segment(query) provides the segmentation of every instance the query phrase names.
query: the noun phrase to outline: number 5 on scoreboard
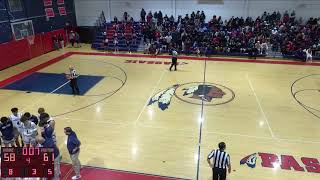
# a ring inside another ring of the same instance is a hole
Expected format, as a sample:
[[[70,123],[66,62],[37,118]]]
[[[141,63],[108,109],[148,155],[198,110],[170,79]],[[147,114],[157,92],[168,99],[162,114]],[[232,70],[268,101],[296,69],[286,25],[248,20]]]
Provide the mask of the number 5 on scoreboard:
[[[53,173],[52,169],[48,169],[47,172],[48,177],[49,176],[53,175]]]

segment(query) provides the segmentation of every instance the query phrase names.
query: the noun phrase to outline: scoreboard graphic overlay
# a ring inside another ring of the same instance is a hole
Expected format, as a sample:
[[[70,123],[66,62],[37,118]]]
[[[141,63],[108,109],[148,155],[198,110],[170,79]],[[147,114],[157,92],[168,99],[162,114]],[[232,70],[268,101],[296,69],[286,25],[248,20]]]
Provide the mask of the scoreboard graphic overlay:
[[[19,148],[11,147],[2,147],[1,152],[1,178],[9,178],[13,177],[17,178],[38,177],[45,177],[50,178],[54,177],[54,148],[42,148],[36,147],[38,148],[30,147]]]

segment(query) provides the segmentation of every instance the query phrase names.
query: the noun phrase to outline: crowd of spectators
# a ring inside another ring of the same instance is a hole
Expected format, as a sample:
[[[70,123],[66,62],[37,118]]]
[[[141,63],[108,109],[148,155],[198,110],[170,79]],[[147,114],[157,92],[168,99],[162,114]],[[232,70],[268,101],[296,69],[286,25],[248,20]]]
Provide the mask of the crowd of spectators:
[[[320,50],[320,34],[319,19],[315,18],[310,18],[307,22],[303,22],[302,18],[296,18],[294,10],[290,15],[287,11],[282,14],[278,12],[269,13],[265,12],[260,16],[255,19],[248,17],[245,19],[241,17],[232,17],[228,20],[224,20],[219,16],[213,16],[209,21],[209,23],[205,23],[206,17],[204,12],[197,11],[190,14],[186,14],[184,17],[180,16],[176,19],[172,16],[163,15],[161,11],[152,13],[151,11],[147,14],[143,8],[141,14],[141,19],[142,33],[144,36],[144,41],[149,49],[148,52],[153,53],[163,52],[173,48],[186,54],[194,53],[199,55],[204,54],[210,54],[223,53],[227,54],[234,53],[246,53],[258,55],[265,55],[270,47],[272,51],[281,51],[283,55],[304,56],[303,50],[310,48],[315,52]]]

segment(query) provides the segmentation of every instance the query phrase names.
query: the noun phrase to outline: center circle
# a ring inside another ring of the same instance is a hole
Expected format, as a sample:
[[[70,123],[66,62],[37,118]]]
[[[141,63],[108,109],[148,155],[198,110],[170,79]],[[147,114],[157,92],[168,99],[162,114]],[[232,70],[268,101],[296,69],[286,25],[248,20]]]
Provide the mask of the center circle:
[[[235,96],[235,93],[229,88],[225,86],[218,84],[214,83],[192,82],[189,83],[181,84],[177,87],[174,95],[178,99],[189,104],[200,105],[210,106],[214,106],[226,104],[234,100]]]

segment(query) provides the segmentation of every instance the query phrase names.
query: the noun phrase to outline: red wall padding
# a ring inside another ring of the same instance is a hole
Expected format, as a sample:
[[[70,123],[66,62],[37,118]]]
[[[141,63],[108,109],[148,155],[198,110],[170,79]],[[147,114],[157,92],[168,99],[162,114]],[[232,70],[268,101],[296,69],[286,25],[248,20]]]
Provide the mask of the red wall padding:
[[[17,41],[14,40],[7,43],[0,44],[0,70],[4,69],[17,64],[28,60],[33,58],[44,54],[49,52],[53,50],[53,47],[52,36],[62,34],[64,38],[66,45],[66,35],[64,29],[59,29],[61,30],[56,30],[51,32],[43,33],[35,35],[34,42],[34,44],[29,44],[28,40],[26,39],[21,40]]]
[[[66,35],[64,30],[62,29],[58,30],[56,30],[51,32],[43,33],[42,36],[43,47],[44,53],[46,53],[52,51],[54,49],[52,40],[52,36],[55,35],[58,37],[59,34],[62,34],[64,38],[65,44],[66,42]]]
[[[34,43],[33,45],[30,45],[31,56],[30,58],[38,57],[39,56],[43,54],[44,54],[42,39],[41,34],[37,34],[36,36],[35,34]]]
[[[9,67],[27,60],[31,58],[28,57],[30,56],[30,52],[28,47],[29,45],[26,39],[22,39],[24,40],[16,41],[12,41],[8,43],[6,43],[0,44],[0,70]]]
[[[44,53],[47,53],[53,50],[53,45],[51,32],[46,32],[48,33],[42,33],[41,35],[43,46]]]

